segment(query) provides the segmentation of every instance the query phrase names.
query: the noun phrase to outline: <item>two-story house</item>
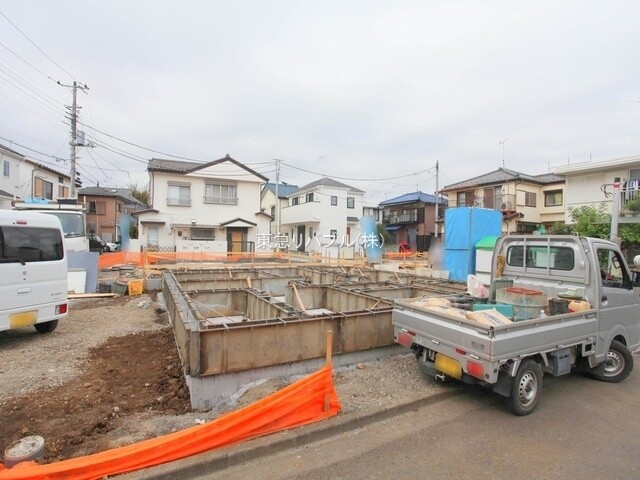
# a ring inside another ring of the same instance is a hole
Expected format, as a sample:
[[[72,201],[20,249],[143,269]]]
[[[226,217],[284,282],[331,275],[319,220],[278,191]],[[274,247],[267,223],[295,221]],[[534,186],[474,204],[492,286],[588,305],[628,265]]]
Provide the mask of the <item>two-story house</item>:
[[[150,159],[147,170],[150,178],[150,209],[135,213],[139,220],[139,238],[142,244],[154,249],[184,251],[241,252],[255,251],[258,234],[268,234],[271,216],[260,210],[261,186],[269,180],[262,175],[228,156],[208,163],[201,163],[159,159]]]
[[[288,195],[289,205],[281,209],[280,233],[288,235],[290,247],[302,252],[312,252],[329,253],[336,248],[341,256],[347,254],[346,249],[350,249],[353,254],[359,253],[361,249],[360,240],[361,235],[360,220],[363,210],[363,191],[327,177],[323,177],[300,188]]]
[[[406,194],[380,202],[382,210],[382,224],[396,244],[405,243],[409,244],[413,250],[421,252],[429,250],[431,240],[436,233],[436,208],[437,200],[435,196],[418,191]],[[442,217],[446,206],[446,200],[440,199],[438,211],[438,217]]]
[[[123,237],[128,238],[129,225],[133,219],[130,214],[137,210],[143,210],[148,207],[133,197],[128,189],[118,188],[109,188],[97,186],[78,189],[78,202],[85,204],[86,212],[87,232],[96,234],[107,242],[122,243]]]
[[[578,163],[554,168],[554,173],[565,178],[565,217],[566,223],[572,223],[571,216],[572,209],[584,206],[592,206],[596,208],[604,204],[608,212],[612,214],[614,186],[614,182],[618,179],[620,192],[619,205],[620,211],[625,211],[625,206],[633,200],[640,197],[640,155],[594,162]],[[638,218],[624,216],[619,219],[620,223],[638,223]]]
[[[299,188],[297,185],[293,185],[283,182],[277,185],[274,183],[268,183],[264,185],[261,194],[261,210],[268,213],[273,219],[271,222],[269,234],[273,235],[278,234],[279,222],[282,208],[287,206],[289,201],[288,196]],[[276,189],[277,191],[278,201],[276,201]]]
[[[0,166],[1,170],[0,181],[0,208],[10,209],[12,200],[25,200],[29,198],[37,198],[55,201],[59,198],[68,198],[70,189],[70,176],[63,173],[54,168],[27,158],[18,152],[0,144]]]
[[[530,175],[504,168],[500,168],[492,172],[446,186],[440,192],[448,194],[449,208],[460,206],[465,206],[487,208],[501,211],[503,218],[503,233],[530,233],[540,230],[541,225],[547,229],[555,223],[564,221],[564,178],[554,174]]]

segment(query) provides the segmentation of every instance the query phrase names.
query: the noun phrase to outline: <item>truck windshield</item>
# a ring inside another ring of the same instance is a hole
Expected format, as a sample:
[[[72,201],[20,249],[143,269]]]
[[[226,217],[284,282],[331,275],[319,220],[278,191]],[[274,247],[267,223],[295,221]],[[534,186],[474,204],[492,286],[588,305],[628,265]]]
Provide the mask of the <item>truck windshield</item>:
[[[66,238],[85,236],[84,221],[81,213],[73,212],[52,211],[47,213],[53,215],[59,218],[61,223],[64,234]]]

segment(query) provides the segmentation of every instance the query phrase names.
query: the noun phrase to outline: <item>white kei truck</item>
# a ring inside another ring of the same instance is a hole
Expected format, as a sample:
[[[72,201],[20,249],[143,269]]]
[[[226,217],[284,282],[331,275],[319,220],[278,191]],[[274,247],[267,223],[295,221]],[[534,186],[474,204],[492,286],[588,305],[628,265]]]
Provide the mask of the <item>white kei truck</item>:
[[[507,398],[509,409],[516,415],[527,415],[534,411],[540,399],[543,375],[561,376],[576,370],[602,381],[614,383],[624,380],[634,368],[632,352],[640,346],[640,297],[634,287],[630,270],[618,246],[606,240],[564,235],[510,235],[499,238],[494,249],[489,302],[495,296],[498,301],[494,315],[503,306],[499,300],[507,298],[525,298],[512,308],[536,313],[502,322],[477,322],[468,311],[461,314],[457,308],[423,306],[417,299],[396,300],[392,316],[395,341],[414,350],[421,372],[442,380],[455,379],[468,384],[480,384]],[[550,312],[546,307],[526,307],[534,297],[548,302],[549,306],[564,299],[568,308]],[[466,307],[461,302],[452,305]]]
[[[67,293],[67,261],[64,242],[64,235],[60,221],[56,216],[28,211],[0,210],[0,297],[2,301],[0,305],[0,331],[32,326],[40,333],[49,333],[56,329],[59,319],[66,317],[68,312]]]

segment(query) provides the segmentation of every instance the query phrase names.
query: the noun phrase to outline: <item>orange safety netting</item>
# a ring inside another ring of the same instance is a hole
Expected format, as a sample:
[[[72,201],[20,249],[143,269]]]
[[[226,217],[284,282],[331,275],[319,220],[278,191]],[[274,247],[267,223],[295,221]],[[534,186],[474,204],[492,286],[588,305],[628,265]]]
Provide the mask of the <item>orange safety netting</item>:
[[[286,258],[283,254],[270,252],[264,253],[242,252],[215,253],[207,252],[132,252],[122,251],[102,254],[98,258],[98,265],[99,269],[103,269],[112,267],[116,265],[131,264],[141,267],[146,265],[169,264],[184,262],[230,262],[264,260],[275,260]]]
[[[261,400],[241,409],[224,415],[208,423],[156,438],[90,455],[44,465],[33,462],[22,462],[8,470],[0,463],[0,480],[16,480],[57,479],[80,480],[98,479],[108,475],[120,474],[165,463],[252,438],[322,420],[338,414],[340,405],[333,382],[331,365],[327,364],[318,371]]]

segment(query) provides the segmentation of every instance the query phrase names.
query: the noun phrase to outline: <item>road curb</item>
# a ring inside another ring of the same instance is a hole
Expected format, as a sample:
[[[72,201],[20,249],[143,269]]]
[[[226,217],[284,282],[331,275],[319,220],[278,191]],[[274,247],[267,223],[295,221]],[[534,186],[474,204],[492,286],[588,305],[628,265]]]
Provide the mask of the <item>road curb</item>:
[[[122,479],[145,479],[165,480],[199,478],[216,471],[220,471],[253,460],[353,430],[406,413],[413,410],[463,395],[468,392],[457,386],[449,386],[446,391],[440,392],[406,403],[397,404],[385,409],[334,417],[325,421],[273,434],[197,455],[162,465],[129,473],[118,477]]]

